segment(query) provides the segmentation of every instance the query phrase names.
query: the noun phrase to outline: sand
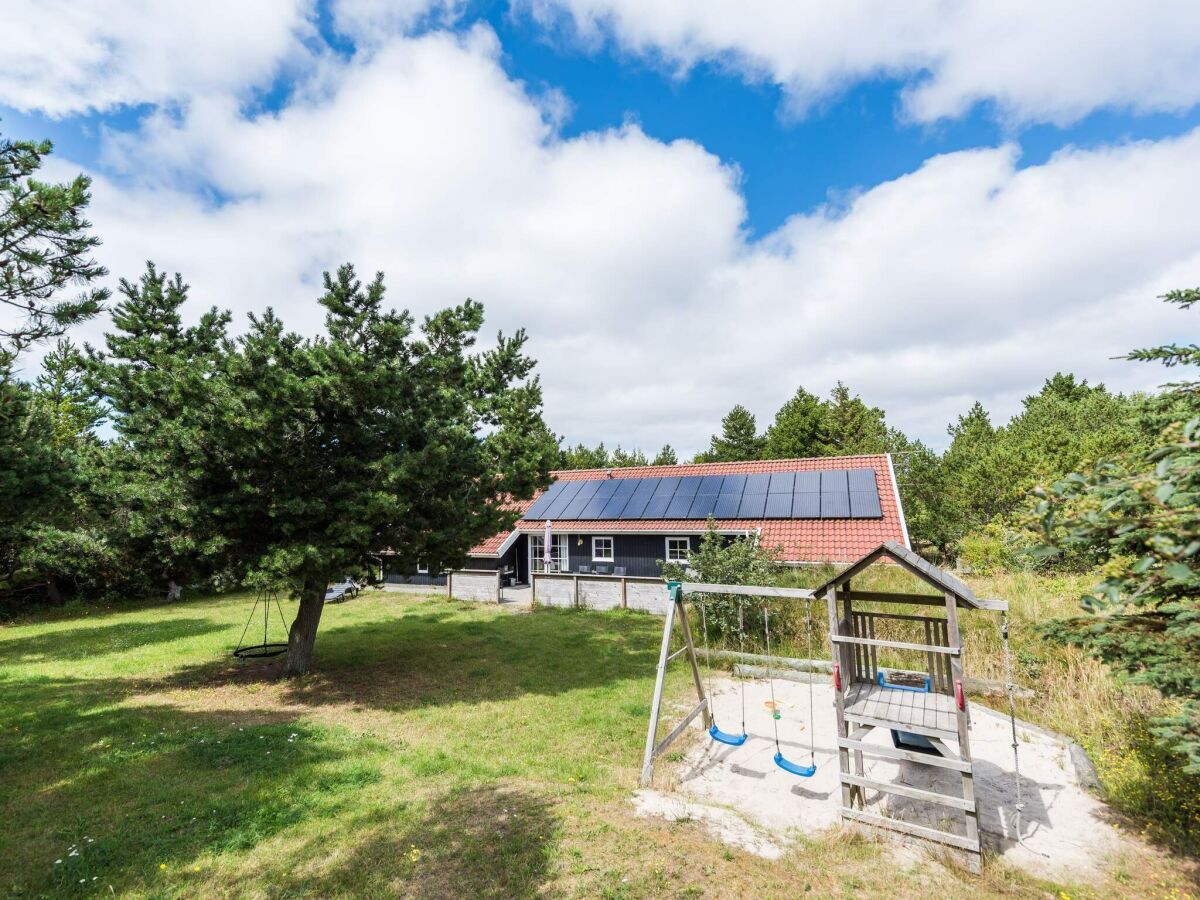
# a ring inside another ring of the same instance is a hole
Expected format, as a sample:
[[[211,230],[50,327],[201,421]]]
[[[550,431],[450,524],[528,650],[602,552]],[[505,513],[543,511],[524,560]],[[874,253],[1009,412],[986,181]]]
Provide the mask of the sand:
[[[737,748],[710,741],[702,733],[681,764],[673,766],[661,760],[656,768],[656,785],[676,784],[671,792],[639,791],[634,799],[638,814],[701,821],[721,841],[775,859],[799,834],[812,835],[839,823],[840,796],[832,686],[823,684],[812,685],[815,716],[809,717],[809,685],[775,680],[775,696],[784,705],[779,730],[784,756],[804,766],[809,763],[810,721],[815,721],[816,775],[801,779],[778,768],[773,761],[775,749],[770,718],[763,704],[770,697],[766,681],[744,681],[748,742]],[[1023,812],[1020,842],[1017,837],[1011,730],[1008,717],[975,703],[971,705],[971,740],[980,825],[984,846],[1014,865],[1044,876],[1096,877],[1113,854],[1127,845],[1127,839],[1109,823],[1105,806],[1080,783],[1070,756],[1070,741],[1042,730],[1018,725]],[[868,778],[961,796],[959,773],[917,764],[865,757]],[[960,813],[905,798],[870,793],[867,809],[943,830],[964,831]],[[713,682],[715,716],[725,731],[740,732],[741,712],[740,683],[724,679]],[[867,740],[890,745],[889,732],[877,728]]]

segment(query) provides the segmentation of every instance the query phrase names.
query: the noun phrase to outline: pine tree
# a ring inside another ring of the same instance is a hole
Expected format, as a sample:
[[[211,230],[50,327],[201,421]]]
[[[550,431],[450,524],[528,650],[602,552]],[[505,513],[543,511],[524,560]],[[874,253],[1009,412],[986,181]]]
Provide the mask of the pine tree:
[[[582,443],[561,451],[557,467],[566,470],[605,468],[610,465],[610,456],[602,441],[596,448],[591,448]]]
[[[156,548],[165,557],[198,559],[211,571],[289,586],[301,602],[289,633],[286,675],[302,675],[309,667],[328,582],[368,570],[371,554],[389,547],[400,565],[424,562],[436,568],[459,565],[472,544],[512,525],[516,515],[509,499],[528,497],[546,482],[557,453],[557,441],[541,420],[541,387],[523,350],[526,335],[500,336],[492,350],[472,352],[483,318],[482,306],[470,300],[415,323],[408,313],[385,310],[382,274],[364,287],[348,264],[324,279],[325,336],[310,340],[289,332],[271,310],[251,318],[248,332],[233,341],[224,334],[228,316],[212,311],[195,330],[181,328],[177,311],[187,290],[178,278],[168,283],[151,269],[139,289],[129,289],[113,320],[119,330],[108,338],[109,353],[93,360],[93,376],[113,405],[115,426],[133,461],[148,461],[143,483],[187,529],[163,529],[179,546]]]
[[[774,422],[766,431],[763,458],[770,459],[804,458],[824,455],[829,446],[829,436],[826,429],[827,408],[819,398],[800,387],[793,396],[777,411]]]
[[[1055,483],[1052,489],[1039,491],[1035,511],[1047,540],[1046,552],[1081,551],[1104,563],[1104,579],[1081,597],[1081,606],[1090,615],[1049,624],[1045,633],[1057,640],[1083,647],[1132,682],[1149,685],[1183,703],[1179,714],[1155,720],[1152,730],[1166,746],[1183,757],[1188,772],[1200,773],[1200,644],[1197,640],[1197,623],[1200,619],[1200,404],[1195,403],[1197,380],[1186,380],[1167,387],[1177,398],[1190,398],[1190,419],[1169,424],[1153,448],[1132,450]],[[1165,347],[1136,351],[1128,358],[1195,367],[1200,361],[1196,348]],[[1200,291],[1175,292],[1162,298],[1187,310],[1200,298]]]
[[[678,458],[676,452],[670,444],[664,444],[652,462],[653,465],[678,465]]]
[[[882,408],[869,407],[856,395],[852,395],[846,385],[839,381],[834,388],[826,405],[824,420],[825,439],[823,455],[867,455],[885,453],[889,448],[889,433]]]
[[[81,174],[68,184],[48,184],[34,178],[53,148],[50,142],[11,141],[0,137],[0,305],[7,306],[9,315],[0,318],[0,363],[11,360],[23,349],[36,341],[63,334],[69,327],[100,312],[109,291],[89,285],[108,273],[89,255],[101,242],[89,233],[90,223],[82,216],[90,201],[90,180]],[[63,300],[59,293],[72,284],[84,287],[76,296]],[[0,364],[0,377],[8,377],[8,367]]]
[[[758,435],[755,417],[749,410],[739,404],[733,407],[722,421],[722,434],[712,436],[709,450],[697,455],[696,462],[725,462],[754,460],[760,458],[764,444],[764,439]]]
[[[643,466],[648,465],[648,460],[644,453],[640,450],[636,449],[626,452],[619,445],[613,450],[610,461],[610,465],[615,468],[626,467]]]

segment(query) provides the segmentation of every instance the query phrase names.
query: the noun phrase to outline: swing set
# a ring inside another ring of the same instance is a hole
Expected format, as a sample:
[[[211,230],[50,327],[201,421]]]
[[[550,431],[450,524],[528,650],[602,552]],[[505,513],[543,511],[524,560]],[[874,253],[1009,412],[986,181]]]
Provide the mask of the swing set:
[[[688,622],[687,598],[700,610],[706,663],[711,674],[705,595],[737,595],[739,648],[745,653],[744,597],[802,600],[808,604],[808,657],[813,658],[812,602],[824,602],[828,613],[838,766],[843,820],[928,840],[965,852],[968,868],[979,872],[981,853],[970,738],[971,720],[965,691],[960,611],[999,611],[1012,737],[1016,840],[1021,844],[1023,803],[1013,691],[1012,663],[1008,640],[1007,601],[978,598],[959,578],[932,565],[905,546],[887,541],[816,589],[668,582],[670,602],[663,634],[641,774],[642,787],[651,784],[654,763],[699,715],[712,741],[737,748],[747,742],[745,680],[741,680],[741,733],[723,730],[713,716],[711,689],[706,692]],[[657,738],[667,664],[684,655],[688,657],[699,701],[660,742]],[[780,740],[781,705],[776,701],[771,651],[770,612],[764,605],[764,637],[776,766],[793,775],[809,778],[816,774],[813,687],[809,678],[808,705],[809,750],[807,766],[786,758]],[[874,777],[864,762],[864,755],[943,770],[959,778],[960,792],[956,795]],[[860,590],[851,581],[876,561],[889,561],[937,593]],[[868,804],[866,793],[893,795],[941,807],[945,816],[927,825],[882,814],[874,799]],[[924,671],[908,671],[881,666],[881,653],[922,659]],[[890,732],[891,743],[867,740],[876,729]],[[682,647],[670,651],[677,622],[682,633]],[[958,830],[944,828],[954,817],[962,820]],[[898,603],[915,611],[900,613],[891,611]]]
[[[745,652],[744,597],[782,597],[807,601],[807,633],[809,656],[812,656],[813,634],[812,608],[813,592],[803,589],[668,582],[670,600],[661,648],[640,783],[645,787],[652,781],[654,762],[697,717],[701,715],[709,737],[715,742],[736,747],[745,744],[749,736],[746,724],[745,679],[740,682],[741,720],[740,734],[722,730],[713,713],[711,683],[707,690],[702,678],[688,619],[684,595],[738,595],[738,637],[740,651]],[[688,657],[699,702],[661,742],[656,742],[665,674],[668,663],[684,654]],[[770,691],[768,704],[775,747],[774,762],[782,770],[799,777],[810,778],[816,773],[814,711],[812,682],[809,678],[808,707],[808,765],[803,765],[787,758],[783,752],[779,730],[782,706],[775,697],[773,674],[770,669],[771,643],[769,610],[764,606],[764,634],[767,656],[767,679]],[[695,602],[701,613],[702,638],[707,672],[711,673],[711,652],[709,647],[706,605],[702,599]],[[676,623],[682,631],[683,645],[672,653],[670,647]]]

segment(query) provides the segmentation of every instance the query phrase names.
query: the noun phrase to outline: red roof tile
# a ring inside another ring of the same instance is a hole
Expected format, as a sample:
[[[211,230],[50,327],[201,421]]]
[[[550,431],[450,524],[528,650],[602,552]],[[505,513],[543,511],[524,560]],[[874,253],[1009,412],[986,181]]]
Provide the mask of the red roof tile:
[[[614,479],[668,476],[768,473],[778,471],[815,471],[857,468],[871,468],[875,470],[883,516],[878,519],[753,519],[719,520],[714,523],[719,531],[753,531],[760,528],[763,546],[778,548],[782,560],[792,562],[853,562],[889,539],[909,547],[907,531],[895,486],[892,466],[889,455],[871,455],[725,463],[712,463],[563,471],[553,473],[555,480],[586,480],[611,474]],[[557,529],[565,533],[642,533],[697,532],[706,530],[707,520],[573,520]],[[497,556],[514,531],[508,531],[493,536],[470,550],[472,556]],[[544,528],[544,521],[519,521],[515,525],[515,533],[540,533]],[[536,495],[515,505],[522,514],[537,499]]]

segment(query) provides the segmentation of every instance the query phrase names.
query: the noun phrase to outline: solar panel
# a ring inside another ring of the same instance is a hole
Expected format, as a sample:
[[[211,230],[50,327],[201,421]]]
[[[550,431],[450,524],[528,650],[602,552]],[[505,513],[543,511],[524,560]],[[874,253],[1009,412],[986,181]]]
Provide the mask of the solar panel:
[[[713,514],[720,495],[709,493],[707,494],[698,494],[692,504],[687,517],[693,519],[704,519]]]
[[[636,493],[622,511],[621,518],[625,520],[634,520],[643,518],[643,514],[648,504],[652,498],[649,496],[643,496]]]
[[[642,478],[637,480],[637,484],[634,490],[634,496],[644,496],[648,497],[653,495],[660,480],[659,478]]]
[[[847,470],[832,470],[821,472],[821,492],[844,492],[848,490],[848,474]]]
[[[738,518],[759,518],[763,517],[767,495],[764,493],[752,494],[754,493],[747,493],[742,496],[738,514]]]
[[[739,496],[744,492],[746,481],[746,476],[742,475],[725,475],[719,493],[726,494],[735,494]]]
[[[746,477],[746,484],[744,489],[744,493],[768,493],[770,482],[770,475],[766,474],[753,474]]]
[[[795,475],[795,472],[779,472],[771,474],[769,485],[768,493],[773,494],[792,494]]]
[[[584,519],[598,519],[602,517],[602,511],[608,503],[611,498],[596,496],[589,500],[584,508],[573,518]]]
[[[797,472],[793,489],[794,493],[798,494],[803,493],[819,493],[821,489],[821,472]]]
[[[689,510],[694,499],[694,495],[686,495],[682,496],[677,492],[666,509],[665,518],[687,518]]]
[[[821,493],[821,518],[825,519],[834,518],[850,518],[849,492],[837,493]]]
[[[524,518],[532,519],[541,518],[544,511],[557,497],[562,489],[562,482],[555,482],[531,505],[524,515]]]
[[[557,518],[560,514],[574,498],[578,492],[581,482],[569,482],[564,485],[562,490],[552,503],[543,513],[543,518]]]
[[[717,501],[712,514],[719,519],[730,519],[737,518],[739,508],[741,500],[741,494],[722,494],[717,496]]]
[[[850,507],[850,514],[852,518],[882,518],[882,513],[879,496],[876,490],[865,491],[852,489],[849,493]]]
[[[793,495],[790,493],[782,493],[768,494],[764,515],[768,518],[790,518],[793,500]]]
[[[792,498],[792,517],[799,519],[816,519],[821,517],[821,495],[816,492],[795,493]]]
[[[527,510],[524,519],[602,520],[703,519],[711,515],[720,519],[749,519],[878,518],[882,516],[876,473],[872,467],[811,472],[781,472],[744,475],[675,476],[640,478],[618,478],[612,477],[559,481],[549,487]]]
[[[866,468],[860,468],[848,470],[848,486],[850,491],[868,491],[877,490],[875,469]]]
[[[587,496],[582,496],[577,494],[564,508],[555,518],[567,519],[567,520],[583,518],[583,510],[592,502],[592,498]]]
[[[670,497],[659,495],[655,495],[651,499],[640,517],[641,519],[655,519],[664,518],[668,506],[670,502]]]
[[[610,479],[597,483],[597,489],[594,493],[595,497],[607,499],[614,495],[619,485],[618,481]]]
[[[617,482],[617,486],[613,496],[622,496],[627,497],[633,494],[642,479],[634,478],[622,479]]]
[[[596,518],[605,519],[621,519],[624,508],[629,504],[630,496],[618,493],[606,502],[604,507],[600,513]]]

